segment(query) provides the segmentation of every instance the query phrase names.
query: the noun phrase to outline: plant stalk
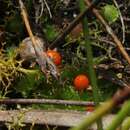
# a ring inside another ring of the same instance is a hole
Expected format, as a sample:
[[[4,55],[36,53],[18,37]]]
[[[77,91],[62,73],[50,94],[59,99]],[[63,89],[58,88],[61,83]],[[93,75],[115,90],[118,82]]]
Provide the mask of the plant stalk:
[[[99,106],[100,99],[100,95],[99,91],[100,92],[97,85],[97,80],[95,71],[93,67],[93,57],[91,45],[89,35],[89,30],[88,26],[87,17],[84,17],[82,21],[83,27],[83,31],[85,39],[85,44],[87,56],[88,65],[89,71],[89,75],[90,79],[93,92],[94,101],[97,107],[98,104]],[[80,11],[83,12],[86,8],[86,4],[85,6],[84,0],[80,0],[79,3]],[[97,122],[98,129],[101,130],[103,129],[101,120],[100,118]]]

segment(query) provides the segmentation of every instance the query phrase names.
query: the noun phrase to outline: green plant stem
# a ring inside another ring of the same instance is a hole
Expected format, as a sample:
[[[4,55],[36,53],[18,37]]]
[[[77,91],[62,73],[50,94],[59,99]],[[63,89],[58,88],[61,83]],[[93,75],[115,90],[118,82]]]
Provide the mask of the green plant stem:
[[[130,117],[128,117],[123,123],[121,129],[122,130],[129,130],[130,126]]]
[[[99,91],[100,92],[97,85],[97,80],[94,68],[93,67],[93,55],[90,41],[89,36],[89,32],[87,19],[85,16],[82,22],[83,24],[83,30],[85,41],[85,45],[86,49],[87,57],[88,66],[90,79],[93,90],[93,93],[95,104],[98,105],[100,101],[100,95]],[[83,12],[86,6],[84,4],[84,0],[80,0],[79,3],[81,12],[82,10]]]
[[[91,84],[93,91],[93,95],[95,104],[98,105],[100,101],[100,95],[99,91],[100,92],[97,85],[97,81],[95,72],[93,66],[93,57],[91,45],[89,37],[89,30],[88,26],[87,17],[84,17],[82,22],[83,26],[83,31],[85,39],[85,43],[87,55],[87,59],[88,63],[89,73]],[[82,12],[84,11],[86,7],[84,3],[84,0],[80,0],[79,3],[81,13]],[[103,129],[101,120],[100,118],[97,122],[98,129],[101,130]]]
[[[70,130],[87,130],[87,128],[89,128],[91,124],[92,124],[96,121],[98,120],[104,115],[108,112],[111,111],[111,110],[113,107],[115,105],[113,100],[112,99],[110,100],[105,102],[100,106],[92,113],[88,116],[87,116],[85,120],[82,120],[84,121],[80,123],[82,124],[80,124],[76,127],[71,128]],[[100,130],[102,129],[97,129]]]
[[[112,121],[110,125],[105,129],[107,130],[116,130],[117,127],[121,125],[122,121],[129,115],[130,109],[130,100],[128,101],[126,101],[123,106],[122,108],[116,116]]]

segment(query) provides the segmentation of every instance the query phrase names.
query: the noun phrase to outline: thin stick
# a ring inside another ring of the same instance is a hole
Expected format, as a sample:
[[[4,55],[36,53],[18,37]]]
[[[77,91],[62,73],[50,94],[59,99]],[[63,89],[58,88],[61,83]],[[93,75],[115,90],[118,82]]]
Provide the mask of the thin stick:
[[[42,16],[44,8],[44,2],[42,1],[40,1],[41,6],[41,10],[39,6],[40,5],[35,5],[35,15],[36,19],[35,20],[36,24],[38,24],[39,20]],[[35,4],[35,3],[34,2],[34,4]]]
[[[44,61],[43,56],[46,54],[43,53],[43,49],[39,47],[38,43],[36,41],[31,29],[28,18],[26,10],[24,5],[22,1],[23,0],[19,0],[20,7],[21,11],[21,16],[22,14],[23,20],[24,22],[28,33],[32,42],[32,45],[35,51],[35,53],[38,59],[39,57],[42,62],[43,60],[43,63],[41,63],[41,69],[45,74],[45,69],[44,71],[45,67],[43,67],[44,63]]]
[[[53,105],[51,104],[60,105],[68,105],[83,106],[94,106],[95,105],[94,102],[83,101],[79,101],[65,100],[50,99],[0,99],[0,104],[49,104]]]
[[[113,0],[113,1],[117,8],[119,13],[120,19],[122,26],[122,30],[123,36],[121,37],[123,37],[122,41],[123,45],[125,41],[125,26],[124,22],[120,9],[116,0]]]
[[[44,0],[44,2],[49,13],[50,17],[51,18],[52,18],[52,14],[50,9],[48,5],[46,0]]]
[[[116,44],[118,48],[122,54],[129,64],[130,64],[130,58],[128,54],[125,50],[124,47],[123,47],[121,42],[118,38],[114,33],[112,29],[100,14],[98,10],[97,9],[93,7],[92,10],[92,11],[94,14],[100,21],[104,26],[105,27],[107,32],[109,33],[113,40]],[[89,0],[85,0],[85,2],[90,8],[91,6],[91,2],[90,4]]]
[[[24,5],[22,1],[23,0],[19,0],[20,7],[21,11],[21,16],[22,14],[23,20],[24,22],[28,33],[31,39],[32,43],[33,46],[35,51],[36,55],[39,55],[36,49],[37,45],[36,47],[36,41],[32,32],[29,22],[26,10]]]

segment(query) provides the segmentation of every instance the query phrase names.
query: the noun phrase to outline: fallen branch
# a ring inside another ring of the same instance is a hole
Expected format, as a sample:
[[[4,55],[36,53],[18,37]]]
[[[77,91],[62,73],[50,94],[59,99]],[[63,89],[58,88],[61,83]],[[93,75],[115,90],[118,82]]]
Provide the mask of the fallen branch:
[[[68,105],[83,106],[94,106],[94,102],[82,101],[78,101],[64,100],[50,99],[0,99],[0,104],[49,104],[53,105],[51,104],[60,105]]]

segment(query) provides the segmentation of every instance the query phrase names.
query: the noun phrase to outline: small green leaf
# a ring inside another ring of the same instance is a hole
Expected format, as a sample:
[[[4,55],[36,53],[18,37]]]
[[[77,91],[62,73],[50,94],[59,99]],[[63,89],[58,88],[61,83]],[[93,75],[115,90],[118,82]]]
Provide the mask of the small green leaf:
[[[107,5],[103,7],[101,11],[106,20],[111,23],[115,22],[118,18],[119,17],[119,13],[117,8],[113,5],[108,5],[107,3]]]

